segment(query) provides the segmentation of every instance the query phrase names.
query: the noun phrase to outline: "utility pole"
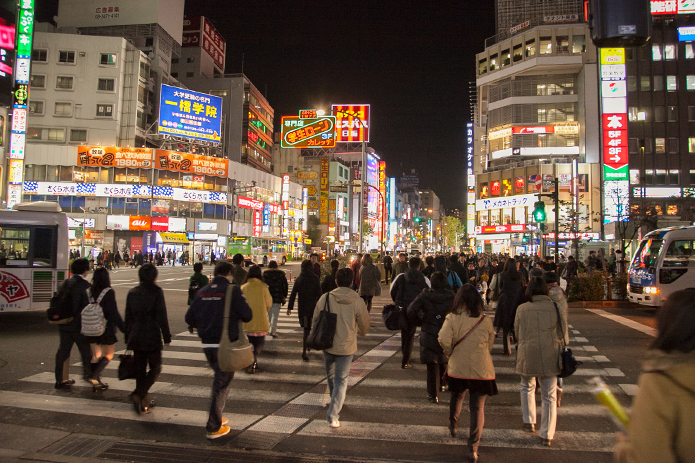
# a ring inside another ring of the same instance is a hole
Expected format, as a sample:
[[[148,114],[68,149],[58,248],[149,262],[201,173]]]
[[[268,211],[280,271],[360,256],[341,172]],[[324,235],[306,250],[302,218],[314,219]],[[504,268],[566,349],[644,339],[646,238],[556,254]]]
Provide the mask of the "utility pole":
[[[364,205],[366,188],[365,187],[367,173],[366,164],[367,160],[366,149],[366,142],[362,142],[362,164],[360,169],[361,175],[360,173],[361,191],[359,197],[359,211],[358,217],[359,241],[358,252],[363,253],[364,229]]]

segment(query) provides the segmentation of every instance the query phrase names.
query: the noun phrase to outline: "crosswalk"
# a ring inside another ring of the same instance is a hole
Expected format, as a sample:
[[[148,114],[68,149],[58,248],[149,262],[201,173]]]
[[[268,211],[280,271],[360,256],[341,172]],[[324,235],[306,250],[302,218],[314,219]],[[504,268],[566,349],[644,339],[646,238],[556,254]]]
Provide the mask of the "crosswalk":
[[[323,357],[320,352],[309,352],[310,362],[301,361],[302,332],[295,313],[289,316],[281,309],[278,338],[267,337],[264,350],[259,358],[259,374],[237,372],[232,383],[225,414],[232,428],[231,445],[272,450],[286,440],[303,439],[309,442],[318,441],[362,444],[366,442],[424,444],[446,448],[466,446],[468,412],[462,412],[462,428],[458,438],[450,438],[448,431],[448,392],[440,393],[440,404],[432,404],[425,400],[426,392],[425,366],[419,364],[419,345],[416,337],[412,370],[401,370],[400,333],[386,330],[381,319],[381,306],[387,301],[383,297],[376,301],[370,317],[372,325],[369,335],[358,340],[358,350],[354,357],[345,407],[341,415],[341,429],[331,429],[325,423],[325,407],[329,400]],[[117,381],[117,360],[111,363],[103,375],[110,388],[102,393],[93,393],[90,385],[79,380],[70,391],[54,390],[54,374],[50,370],[19,379],[18,383],[0,390],[0,406],[34,411],[102,418],[111,422],[141,422],[200,428],[202,438],[208,411],[212,371],[207,365],[197,336],[182,331],[174,336],[170,347],[163,351],[163,372],[150,391],[157,405],[151,414],[140,416],[135,414],[126,396],[134,389],[134,380]],[[565,380],[562,408],[558,410],[558,429],[552,450],[610,452],[615,442],[614,429],[606,413],[590,394],[586,379],[595,376],[611,378],[611,389],[624,404],[636,390],[636,385],[620,383],[625,375],[577,330],[571,329],[571,344],[576,356],[584,363],[575,375]],[[515,371],[514,356],[503,356],[501,343],[492,350],[500,395],[488,399],[485,412],[487,420],[481,443],[481,453],[487,448],[541,449],[539,436],[523,432],[519,398],[519,378]],[[138,438],[157,438],[157,429],[138,428]],[[70,367],[73,378],[78,378],[82,367],[77,362]]]

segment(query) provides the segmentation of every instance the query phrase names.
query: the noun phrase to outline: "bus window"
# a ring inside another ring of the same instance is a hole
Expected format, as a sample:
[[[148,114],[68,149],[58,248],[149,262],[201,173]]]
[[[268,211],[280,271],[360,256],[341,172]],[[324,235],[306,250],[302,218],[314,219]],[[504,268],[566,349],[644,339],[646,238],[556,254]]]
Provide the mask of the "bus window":
[[[646,268],[655,267],[663,242],[663,240],[655,239],[651,239],[642,242],[635,256],[632,267]]]
[[[55,256],[55,229],[46,227],[36,227],[32,236],[33,242],[33,259],[32,263],[34,267],[54,267],[53,257]]]
[[[663,267],[688,267],[692,266],[695,267],[695,256],[693,253],[693,240],[677,240],[670,243],[663,263]]]
[[[28,255],[30,239],[30,228],[19,228],[2,226],[0,229],[0,264],[11,266],[26,266]]]

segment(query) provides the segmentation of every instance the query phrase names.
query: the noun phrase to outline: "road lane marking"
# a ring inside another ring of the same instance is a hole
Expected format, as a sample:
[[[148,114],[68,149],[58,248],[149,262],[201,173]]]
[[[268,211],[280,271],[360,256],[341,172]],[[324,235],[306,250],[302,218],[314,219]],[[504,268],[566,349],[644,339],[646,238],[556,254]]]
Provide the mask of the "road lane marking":
[[[606,311],[599,309],[585,309],[595,314],[611,320],[633,329],[653,337],[656,337],[658,333],[656,329],[652,328],[630,319],[610,313]]]
[[[637,393],[639,388],[637,384],[619,384],[619,386],[627,395],[631,396],[635,396]]]

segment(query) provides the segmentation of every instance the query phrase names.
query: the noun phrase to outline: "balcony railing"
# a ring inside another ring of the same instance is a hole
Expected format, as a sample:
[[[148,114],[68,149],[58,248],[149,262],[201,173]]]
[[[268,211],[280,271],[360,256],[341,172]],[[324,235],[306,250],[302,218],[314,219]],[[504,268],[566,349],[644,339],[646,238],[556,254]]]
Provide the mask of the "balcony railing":
[[[574,157],[556,157],[558,158],[544,159],[537,159],[514,162],[510,162],[483,170],[483,173],[488,173],[502,171],[517,168],[530,167],[542,165],[567,164],[572,164]]]

